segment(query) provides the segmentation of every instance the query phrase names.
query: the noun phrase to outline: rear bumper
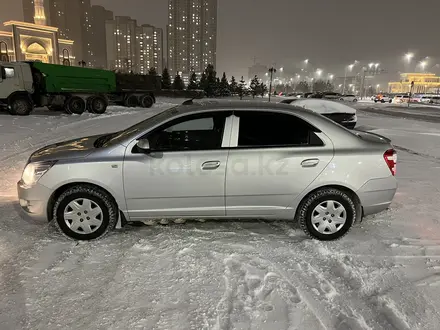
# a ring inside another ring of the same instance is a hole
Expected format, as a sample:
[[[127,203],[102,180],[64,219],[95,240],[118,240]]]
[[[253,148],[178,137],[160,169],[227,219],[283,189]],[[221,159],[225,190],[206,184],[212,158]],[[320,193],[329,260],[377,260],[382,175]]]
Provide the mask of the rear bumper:
[[[387,209],[391,204],[396,192],[397,188],[397,180],[392,176],[387,178],[375,179],[371,180],[364,184],[357,192],[359,198],[361,202],[363,208],[363,212],[364,216],[375,214]]]

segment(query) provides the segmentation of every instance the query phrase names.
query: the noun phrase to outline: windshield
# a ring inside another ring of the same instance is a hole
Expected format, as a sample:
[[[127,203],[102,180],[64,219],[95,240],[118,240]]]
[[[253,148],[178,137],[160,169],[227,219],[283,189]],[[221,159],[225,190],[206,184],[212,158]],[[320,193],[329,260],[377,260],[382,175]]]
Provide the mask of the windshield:
[[[174,116],[178,113],[178,107],[176,106],[157,114],[134,125],[124,130],[101,137],[95,142],[95,147],[101,147],[113,143],[117,143],[131,136],[135,137],[142,133],[150,127],[154,126]]]

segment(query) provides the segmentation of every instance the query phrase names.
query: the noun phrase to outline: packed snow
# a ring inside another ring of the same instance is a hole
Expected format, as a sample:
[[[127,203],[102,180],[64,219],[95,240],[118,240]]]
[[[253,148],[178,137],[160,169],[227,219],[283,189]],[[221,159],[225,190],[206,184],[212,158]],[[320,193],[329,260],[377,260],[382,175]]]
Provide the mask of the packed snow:
[[[173,101],[161,100],[152,110],[113,108],[104,115],[69,116],[40,110],[28,117],[15,117],[0,113],[1,146],[0,167],[0,329],[161,329],[165,330],[206,329],[224,330],[229,329],[335,329],[339,330],[394,329],[399,330],[438,329],[440,322],[440,217],[437,207],[440,200],[440,126],[433,123],[388,117],[358,111],[358,128],[390,137],[399,151],[398,173],[399,189],[390,210],[366,219],[340,241],[324,243],[308,239],[294,223],[257,221],[192,221],[123,228],[98,241],[88,242],[74,242],[59,234],[52,225],[32,221],[20,215],[15,188],[25,162],[32,151],[48,143],[121,129],[172,106]]]

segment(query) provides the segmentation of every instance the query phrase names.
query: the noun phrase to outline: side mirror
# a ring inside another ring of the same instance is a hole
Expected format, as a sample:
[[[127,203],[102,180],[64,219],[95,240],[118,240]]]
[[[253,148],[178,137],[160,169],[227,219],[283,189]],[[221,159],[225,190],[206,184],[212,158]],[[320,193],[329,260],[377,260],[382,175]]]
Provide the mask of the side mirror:
[[[145,152],[149,152],[150,150],[150,145],[148,139],[142,139],[138,141],[136,145],[138,148]]]
[[[6,72],[4,67],[2,66],[0,66],[1,75],[1,79],[3,80],[6,79]]]

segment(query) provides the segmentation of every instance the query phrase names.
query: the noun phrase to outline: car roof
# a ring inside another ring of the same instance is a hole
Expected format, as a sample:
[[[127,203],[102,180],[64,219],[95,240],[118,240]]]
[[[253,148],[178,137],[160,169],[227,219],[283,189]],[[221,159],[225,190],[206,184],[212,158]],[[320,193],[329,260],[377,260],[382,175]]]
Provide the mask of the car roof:
[[[309,111],[299,107],[292,107],[292,105],[285,104],[279,103],[273,103],[262,101],[248,101],[244,100],[238,101],[230,100],[202,100],[198,101],[193,101],[192,104],[186,105],[181,105],[176,107],[179,113],[202,112],[209,110],[211,111],[214,110],[249,111],[256,110],[275,110],[301,112],[308,113]],[[296,100],[294,97],[292,100]]]

